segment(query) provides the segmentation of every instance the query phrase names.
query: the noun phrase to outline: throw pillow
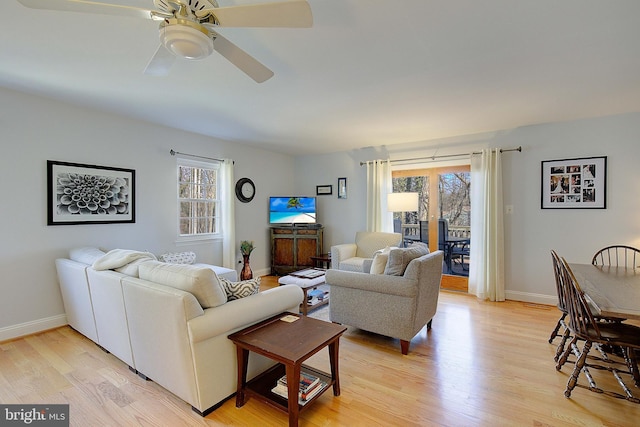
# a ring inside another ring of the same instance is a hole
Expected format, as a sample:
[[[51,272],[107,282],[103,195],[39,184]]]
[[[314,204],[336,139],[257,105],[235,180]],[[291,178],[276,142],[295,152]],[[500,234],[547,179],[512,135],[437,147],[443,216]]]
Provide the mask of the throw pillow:
[[[414,259],[429,253],[428,246],[422,243],[418,243],[405,248],[399,248],[390,250],[388,261],[384,271],[384,275],[393,275],[402,276],[404,273],[409,263]]]
[[[175,253],[167,253],[160,255],[159,260],[167,263],[176,264],[193,264],[196,259],[196,254],[193,252],[179,252]]]
[[[370,271],[370,274],[377,274],[379,275],[384,274],[385,267],[388,261],[389,254],[391,250],[391,248],[387,246],[385,249],[377,251],[374,255]]]
[[[171,264],[155,261],[150,261],[139,264],[139,277],[142,279],[183,290],[192,294],[199,302],[203,309],[219,306],[227,302],[226,290],[221,284],[217,276],[213,270],[209,268],[203,268],[185,264]]]
[[[261,281],[260,277],[255,278],[238,282],[233,282],[227,279],[220,277],[219,279],[226,291],[227,300],[230,301],[242,298],[258,293],[259,291]]]

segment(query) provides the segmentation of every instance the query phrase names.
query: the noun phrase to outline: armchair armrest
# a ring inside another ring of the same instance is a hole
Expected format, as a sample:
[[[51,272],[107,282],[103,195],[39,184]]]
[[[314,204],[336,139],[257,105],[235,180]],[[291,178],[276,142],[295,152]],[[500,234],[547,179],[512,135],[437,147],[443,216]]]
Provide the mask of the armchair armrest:
[[[332,269],[326,272],[325,279],[326,285],[356,289],[392,295],[407,297],[412,297],[417,295],[418,289],[417,290],[418,282],[414,279],[409,279],[402,276],[381,275],[355,272],[336,270]]]
[[[335,245],[331,247],[331,253],[332,267],[337,268],[340,262],[343,260],[357,256],[356,255],[357,247],[355,243],[347,243],[343,244]]]

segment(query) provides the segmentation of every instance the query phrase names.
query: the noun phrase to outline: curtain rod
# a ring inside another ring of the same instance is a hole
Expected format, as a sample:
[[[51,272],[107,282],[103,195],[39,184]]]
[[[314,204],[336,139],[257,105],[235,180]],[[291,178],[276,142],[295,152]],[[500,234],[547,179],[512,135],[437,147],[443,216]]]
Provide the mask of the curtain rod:
[[[437,159],[451,158],[460,157],[466,157],[466,156],[482,154],[482,152],[473,152],[469,153],[455,154],[447,155],[443,155],[424,157],[405,159],[400,159],[390,160],[391,163],[400,162],[410,161],[429,160],[434,161]],[[519,146],[515,148],[505,149],[500,149],[500,153],[517,151],[521,152],[523,147]],[[360,166],[366,165],[372,161],[367,161],[365,162],[360,162]]]
[[[171,149],[170,152],[171,155],[174,156],[177,154],[178,154],[191,157],[199,158],[224,162],[224,160],[222,159],[215,158],[197,155],[190,154],[186,153],[178,152]],[[235,161],[232,162],[235,163]]]

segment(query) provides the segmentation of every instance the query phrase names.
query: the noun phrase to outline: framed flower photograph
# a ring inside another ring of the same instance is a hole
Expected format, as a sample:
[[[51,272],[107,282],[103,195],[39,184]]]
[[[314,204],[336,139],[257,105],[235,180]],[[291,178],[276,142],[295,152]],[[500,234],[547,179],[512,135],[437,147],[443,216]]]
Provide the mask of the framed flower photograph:
[[[48,225],[100,224],[117,223],[135,223],[135,170],[111,167],[62,162],[47,160]]]
[[[607,156],[593,157],[542,161],[541,209],[583,208],[606,209],[606,176]]]

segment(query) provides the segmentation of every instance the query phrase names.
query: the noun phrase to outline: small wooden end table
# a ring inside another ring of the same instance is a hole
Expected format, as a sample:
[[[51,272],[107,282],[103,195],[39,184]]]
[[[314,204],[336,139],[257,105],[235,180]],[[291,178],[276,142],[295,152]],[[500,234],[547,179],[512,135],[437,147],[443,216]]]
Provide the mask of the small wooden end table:
[[[344,326],[290,313],[282,313],[230,335],[228,338],[236,344],[238,372],[236,402],[236,407],[242,407],[250,395],[273,407],[289,414],[289,427],[298,427],[299,413],[305,409],[332,385],[334,396],[340,396],[339,370],[338,365],[339,339],[347,328]],[[303,405],[298,403],[298,391],[301,370],[316,376],[326,383],[323,390]],[[249,354],[250,351],[260,354],[278,362],[275,366],[248,382],[246,378]],[[328,346],[331,375],[302,364],[306,359]],[[272,392],[279,378],[286,374],[288,389],[288,398],[286,399]],[[296,318],[295,322],[286,322],[286,318]]]
[[[315,256],[311,256],[310,258],[313,262],[314,260],[315,267],[328,269],[331,265],[331,253],[324,253],[326,254],[322,254]]]

